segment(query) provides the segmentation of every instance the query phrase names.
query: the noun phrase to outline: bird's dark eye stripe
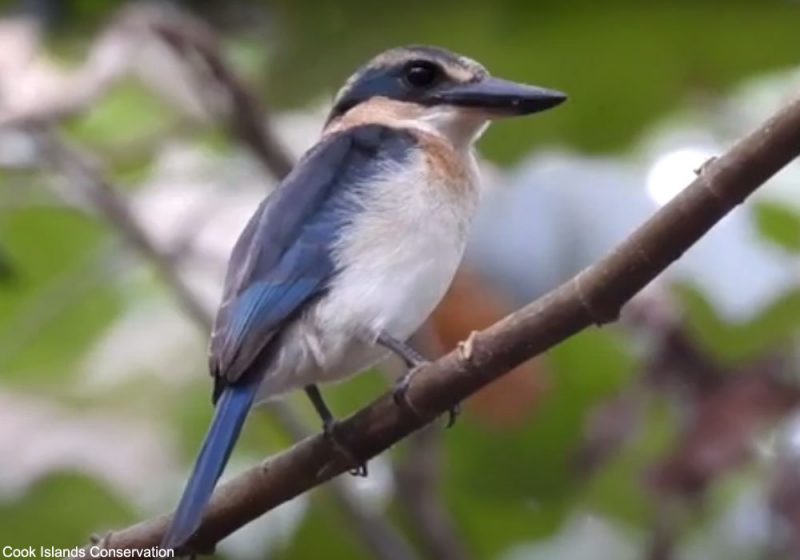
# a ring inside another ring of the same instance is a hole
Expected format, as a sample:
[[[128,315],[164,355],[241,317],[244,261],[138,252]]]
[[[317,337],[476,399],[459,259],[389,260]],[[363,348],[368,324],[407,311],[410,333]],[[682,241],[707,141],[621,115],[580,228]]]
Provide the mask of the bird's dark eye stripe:
[[[418,89],[427,88],[436,84],[444,73],[440,66],[432,62],[423,60],[409,62],[405,65],[403,73],[403,79],[410,87]]]

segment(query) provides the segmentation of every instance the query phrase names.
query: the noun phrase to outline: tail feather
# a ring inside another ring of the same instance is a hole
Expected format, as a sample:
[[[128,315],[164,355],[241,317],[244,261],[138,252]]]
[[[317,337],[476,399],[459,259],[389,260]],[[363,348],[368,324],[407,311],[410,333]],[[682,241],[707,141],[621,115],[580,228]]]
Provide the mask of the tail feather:
[[[191,476],[187,484],[170,526],[162,541],[162,548],[175,548],[184,544],[199,527],[206,506],[210,499],[217,481],[221,475],[234,445],[238,438],[248,412],[253,402],[258,385],[251,383],[226,387],[218,400],[214,417]]]

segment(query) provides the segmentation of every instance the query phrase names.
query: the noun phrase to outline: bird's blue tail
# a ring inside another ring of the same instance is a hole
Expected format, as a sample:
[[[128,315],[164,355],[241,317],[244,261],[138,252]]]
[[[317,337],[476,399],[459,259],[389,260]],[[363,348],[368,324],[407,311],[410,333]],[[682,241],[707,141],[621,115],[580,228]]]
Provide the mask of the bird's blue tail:
[[[258,387],[257,383],[244,383],[226,387],[218,400],[214,417],[191,476],[187,484],[170,526],[163,539],[161,546],[165,548],[175,548],[184,544],[199,527],[206,506],[210,499],[217,481],[221,475],[241,430],[248,412],[253,402]]]

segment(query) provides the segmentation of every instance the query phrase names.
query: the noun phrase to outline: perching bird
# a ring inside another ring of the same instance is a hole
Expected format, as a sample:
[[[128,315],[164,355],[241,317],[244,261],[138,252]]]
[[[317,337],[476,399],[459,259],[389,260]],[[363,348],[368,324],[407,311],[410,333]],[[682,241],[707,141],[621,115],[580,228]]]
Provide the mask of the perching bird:
[[[171,549],[184,544],[199,526],[201,517],[253,404],[304,387],[321,417],[326,435],[333,438],[335,421],[316,387],[320,383],[338,381],[368,368],[393,351],[410,369],[394,389],[399,405],[411,374],[425,360],[404,342],[420,327],[446,292],[462,257],[470,222],[479,200],[481,188],[472,146],[493,119],[533,113],[554,107],[566,99],[562,93],[493,78],[477,62],[440,48],[413,46],[384,51],[355,73],[338,93],[319,142],[309,150],[277,189],[262,202],[238,239],[230,258],[223,296],[210,342],[210,368],[214,381],[215,415],[192,474],[162,545]]]

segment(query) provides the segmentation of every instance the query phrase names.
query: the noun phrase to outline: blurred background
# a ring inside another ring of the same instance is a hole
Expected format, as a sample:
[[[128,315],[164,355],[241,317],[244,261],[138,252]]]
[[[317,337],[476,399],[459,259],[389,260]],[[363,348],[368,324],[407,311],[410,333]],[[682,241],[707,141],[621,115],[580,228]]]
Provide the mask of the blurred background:
[[[335,90],[356,67],[384,48],[410,42],[439,44],[476,58],[500,76],[567,91],[571,100],[557,111],[494,126],[479,144],[488,191],[462,271],[420,340],[432,356],[562,282],[597,259],[690,181],[701,166],[800,92],[800,2],[792,0],[629,2],[487,0],[389,3],[282,0],[172,3],[0,0],[0,544],[67,547],[174,507],[212,414],[206,364],[207,321],[217,303],[228,251],[250,213],[301,153],[315,141]],[[796,164],[779,174],[626,308],[619,325],[585,331],[469,399],[457,427],[445,432],[441,422],[371,462],[369,479],[343,478],[289,502],[222,542],[215,553],[222,558],[475,559],[750,559],[800,558],[800,169]],[[226,478],[320,429],[317,418],[301,394],[251,415]],[[347,415],[387,389],[384,376],[369,374],[325,390],[337,415]]]

